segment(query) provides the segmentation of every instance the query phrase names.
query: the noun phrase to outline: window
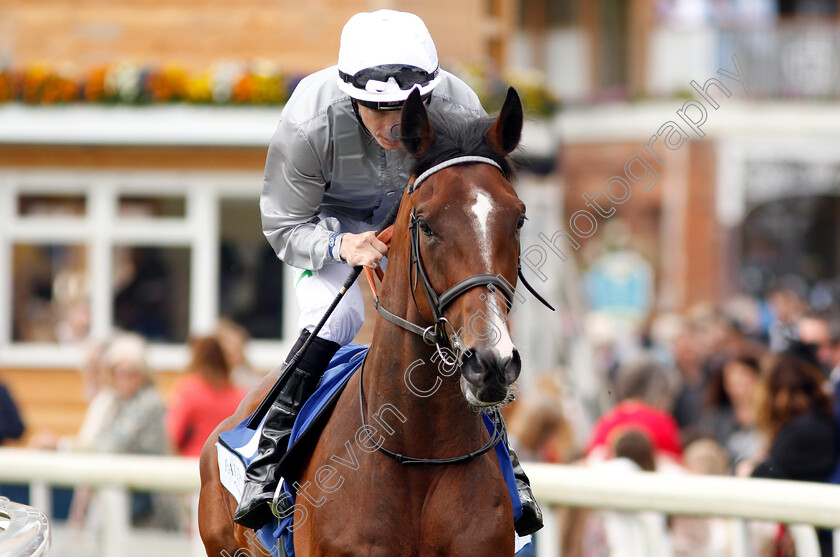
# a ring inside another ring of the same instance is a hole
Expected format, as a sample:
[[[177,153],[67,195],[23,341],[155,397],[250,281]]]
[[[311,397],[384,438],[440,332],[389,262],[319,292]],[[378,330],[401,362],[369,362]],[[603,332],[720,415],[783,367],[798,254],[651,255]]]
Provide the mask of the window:
[[[219,204],[220,241],[219,246],[219,314],[244,326],[254,339],[278,339],[283,335],[283,266],[262,234],[261,229],[259,207],[256,199],[222,199]]]
[[[151,341],[184,343],[187,339],[189,324],[190,249],[186,247],[150,247],[120,246],[113,249],[113,325],[118,328],[139,333]]]
[[[222,316],[243,325],[255,341],[253,364],[269,367],[282,360],[287,348],[285,334],[294,333],[297,310],[287,273],[289,269],[278,260],[262,234],[258,204],[261,175],[252,173],[220,172],[68,171],[0,170],[0,305],[0,365],[76,365],[82,358],[81,342],[89,338],[103,338],[116,328],[140,332],[152,342],[152,364],[170,368],[185,365],[187,352],[184,344],[191,333],[202,334],[212,330]]]
[[[70,342],[82,340],[87,337],[89,331],[90,313],[87,283],[87,252],[85,246],[77,245],[18,243],[12,247],[12,340],[27,342]]]
[[[41,216],[84,216],[86,213],[85,196],[81,195],[66,194],[56,195],[33,195],[22,193],[17,197],[17,214],[22,217]]]
[[[118,203],[118,213],[120,217],[135,218],[159,218],[163,217],[178,218],[184,218],[186,215],[186,202],[184,197],[180,196],[175,197],[155,196],[125,195],[120,195]]]

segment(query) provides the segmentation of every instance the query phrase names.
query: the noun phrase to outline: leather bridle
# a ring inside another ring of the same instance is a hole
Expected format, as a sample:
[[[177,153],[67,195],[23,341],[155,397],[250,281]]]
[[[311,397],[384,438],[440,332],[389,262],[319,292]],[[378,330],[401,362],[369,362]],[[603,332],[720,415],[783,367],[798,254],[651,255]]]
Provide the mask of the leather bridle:
[[[410,242],[410,262],[409,277],[413,294],[416,290],[418,281],[422,287],[433,315],[434,323],[424,328],[383,308],[374,289],[374,305],[381,316],[390,322],[421,337],[426,344],[435,346],[439,355],[447,366],[459,365],[464,346],[458,334],[443,314],[444,310],[460,296],[475,287],[485,286],[492,292],[499,290],[505,297],[510,307],[514,300],[514,290],[510,283],[498,274],[476,274],[460,281],[439,295],[432,285],[420,256],[420,234],[415,209],[412,208],[409,224]],[[398,462],[407,465],[442,465],[469,461],[493,449],[505,436],[505,428],[497,408],[492,408],[489,416],[495,426],[489,440],[481,448],[471,453],[457,457],[434,459],[425,459],[406,456],[387,450],[373,439],[365,422],[363,383],[364,363],[359,372],[359,395],[362,429],[377,449]],[[492,159],[479,156],[463,156],[450,159],[427,170],[408,185],[407,195],[413,194],[428,177],[445,168],[460,164],[489,164],[502,171],[500,165]],[[517,270],[520,281],[544,304],[554,311],[552,306],[529,285],[522,275],[520,263]],[[455,361],[445,357],[440,344],[448,340]],[[447,324],[453,333],[447,337],[446,330]]]
[[[409,276],[413,294],[416,290],[418,281],[422,287],[435,323],[425,328],[396,315],[381,306],[378,295],[374,295],[374,306],[382,317],[390,322],[419,336],[430,346],[434,345],[440,356],[447,365],[456,365],[460,363],[463,345],[457,333],[443,314],[445,309],[458,297],[475,287],[486,286],[492,294],[499,290],[505,297],[510,308],[514,300],[514,289],[508,281],[499,275],[489,274],[476,274],[460,281],[439,295],[431,284],[420,254],[420,233],[415,209],[413,207],[409,222],[410,244],[410,263]],[[427,178],[440,170],[459,164],[488,164],[502,171],[500,165],[490,158],[478,156],[462,156],[447,160],[425,171],[409,184],[407,192],[409,196],[414,193]],[[553,307],[531,287],[522,274],[521,263],[517,263],[517,271],[520,282],[545,305],[553,311]],[[446,357],[441,348],[443,341],[449,341],[451,352],[456,356],[454,361]],[[451,335],[447,336],[447,324],[452,331]]]

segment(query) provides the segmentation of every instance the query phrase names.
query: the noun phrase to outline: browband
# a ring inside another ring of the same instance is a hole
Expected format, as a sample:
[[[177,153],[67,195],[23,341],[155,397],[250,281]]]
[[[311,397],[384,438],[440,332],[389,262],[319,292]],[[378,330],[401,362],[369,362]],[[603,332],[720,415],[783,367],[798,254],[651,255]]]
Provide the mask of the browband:
[[[470,163],[482,163],[489,164],[496,167],[501,171],[501,166],[495,161],[489,158],[480,156],[461,156],[443,162],[435,166],[430,168],[417,177],[413,183],[409,187],[408,193],[413,193],[421,184],[426,179],[433,174],[443,169],[454,165]]]

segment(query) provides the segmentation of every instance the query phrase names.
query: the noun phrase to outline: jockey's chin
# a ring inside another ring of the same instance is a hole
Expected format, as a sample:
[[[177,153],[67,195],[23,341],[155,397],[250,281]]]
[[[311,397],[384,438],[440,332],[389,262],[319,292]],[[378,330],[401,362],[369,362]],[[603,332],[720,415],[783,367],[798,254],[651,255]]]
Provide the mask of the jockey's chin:
[[[377,135],[375,138],[381,147],[386,150],[398,150],[402,148],[402,143],[398,139],[394,140],[390,138],[383,135]]]

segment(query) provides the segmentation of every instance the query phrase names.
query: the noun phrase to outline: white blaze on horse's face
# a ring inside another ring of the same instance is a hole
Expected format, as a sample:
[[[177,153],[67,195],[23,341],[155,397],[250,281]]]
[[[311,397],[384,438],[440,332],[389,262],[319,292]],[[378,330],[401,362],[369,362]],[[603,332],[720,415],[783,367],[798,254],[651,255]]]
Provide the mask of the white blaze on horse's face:
[[[479,240],[479,245],[485,262],[489,267],[490,263],[490,252],[488,220],[492,207],[492,203],[489,196],[485,193],[481,191],[475,191],[478,188],[474,188],[476,199],[471,209],[475,217],[473,227]]]
[[[492,239],[491,234],[490,217],[493,206],[492,198],[485,192],[480,190],[477,186],[473,186],[472,191],[476,200],[470,208],[475,217],[473,226],[481,253],[488,272],[492,271],[491,252]],[[514,346],[504,319],[501,317],[507,315],[507,308],[498,295],[490,295],[484,298],[488,306],[485,312],[492,328],[500,334],[495,345],[502,360],[513,355]]]

